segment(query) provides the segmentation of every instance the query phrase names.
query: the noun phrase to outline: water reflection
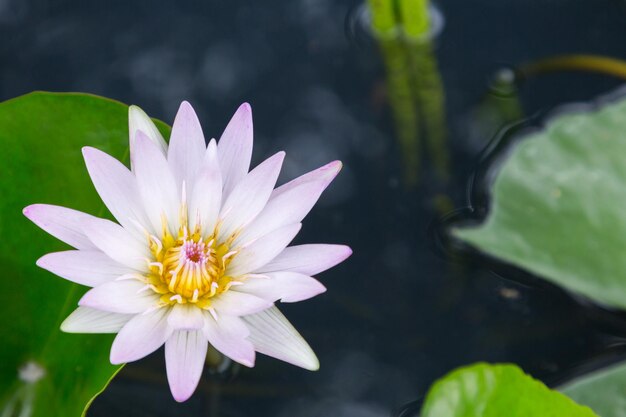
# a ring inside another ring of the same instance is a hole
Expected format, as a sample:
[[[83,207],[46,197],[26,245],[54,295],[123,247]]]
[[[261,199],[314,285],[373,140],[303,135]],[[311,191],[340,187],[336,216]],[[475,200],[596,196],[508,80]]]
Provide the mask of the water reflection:
[[[306,396],[292,402],[287,402],[279,417],[315,417],[322,416],[345,417],[381,417],[390,415],[387,406],[379,401],[381,392],[394,395],[398,398],[406,398],[410,393],[410,376],[401,371],[382,364],[366,352],[353,351],[339,354],[329,363],[330,371],[324,373],[324,379],[319,382],[322,390],[315,395]],[[390,387],[387,381],[393,377],[394,385]]]
[[[422,161],[428,161],[439,179],[445,182],[449,176],[449,157],[446,142],[447,138],[445,93],[433,47],[433,43],[442,26],[442,20],[436,9],[427,9],[428,2],[421,2],[423,7],[421,13],[410,9],[407,2],[403,2],[397,14],[393,9],[392,2],[378,1],[370,1],[370,8],[372,27],[385,64],[387,80],[386,86],[397,135],[404,168],[404,181],[407,186],[412,187],[418,184],[422,168]],[[430,15],[438,17],[429,19]]]
[[[486,145],[486,140],[494,138],[501,129],[524,119],[524,113],[519,96],[515,72],[508,68],[503,68],[496,71],[491,80],[488,91],[478,103],[469,115],[466,126],[468,146],[477,153],[484,149]]]
[[[27,2],[16,0],[0,0],[0,24],[6,24],[6,25],[18,23],[28,12],[28,6]]]
[[[354,117],[353,112],[334,92],[321,86],[312,86],[305,90],[298,99],[293,110],[287,113],[281,124],[276,140],[277,146],[285,150],[289,156],[285,161],[279,182],[289,179],[336,159],[344,160],[350,155],[357,154],[367,160],[375,160],[383,155],[388,147],[382,134],[373,126]],[[346,202],[355,194],[355,180],[351,165],[346,164],[332,186],[325,193],[319,204],[328,206]]]

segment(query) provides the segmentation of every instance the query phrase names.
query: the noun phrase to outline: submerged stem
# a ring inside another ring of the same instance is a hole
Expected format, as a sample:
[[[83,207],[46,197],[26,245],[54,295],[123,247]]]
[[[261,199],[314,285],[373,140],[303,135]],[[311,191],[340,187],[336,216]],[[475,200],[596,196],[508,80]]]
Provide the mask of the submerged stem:
[[[395,30],[397,25],[396,20],[396,14],[394,8],[394,0],[368,0],[368,4],[370,12],[372,28],[374,29],[377,34],[384,35],[392,34]]]
[[[414,38],[419,38],[425,36],[430,30],[430,14],[429,10],[430,0],[398,0],[398,5],[400,18],[405,35]]]

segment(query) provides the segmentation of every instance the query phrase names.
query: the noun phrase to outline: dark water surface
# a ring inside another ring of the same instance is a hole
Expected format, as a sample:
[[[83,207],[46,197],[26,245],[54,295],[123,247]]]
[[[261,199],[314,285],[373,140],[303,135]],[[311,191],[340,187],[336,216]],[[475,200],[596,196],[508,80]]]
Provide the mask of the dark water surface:
[[[482,152],[504,122],[535,115],[530,123],[540,123],[542,114],[560,103],[589,100],[620,85],[620,79],[592,72],[561,72],[531,76],[518,86],[522,111],[499,117],[492,109],[510,105],[509,92],[493,93],[489,89],[496,71],[558,54],[597,54],[626,59],[626,6],[618,0],[446,0],[439,3],[446,25],[422,64],[408,72],[420,78],[429,62],[439,69],[445,92],[446,139],[429,151],[401,144],[403,126],[396,126],[391,112],[392,97],[379,44],[366,32],[359,1],[295,0],[252,2],[171,2],[0,0],[0,99],[4,100],[34,90],[85,91],[140,105],[150,114],[170,123],[181,100],[188,99],[198,111],[206,136],[218,136],[240,102],[249,101],[254,110],[256,163],[280,148],[288,152],[281,182],[334,159],[342,159],[346,168],[307,219],[297,242],[349,243],[355,253],[346,263],[319,276],[329,291],[315,299],[282,308],[320,357],[321,371],[312,373],[260,355],[255,369],[233,369],[223,376],[206,372],[197,393],[186,404],[175,403],[167,386],[162,351],[124,368],[90,410],[88,416],[183,416],[372,417],[397,415],[406,404],[420,400],[435,379],[457,366],[483,360],[513,362],[553,385],[597,358],[613,358],[623,350],[626,320],[580,301],[527,274],[486,259],[455,244],[446,246],[445,227],[450,221],[484,215],[485,199],[481,186],[474,190],[478,213],[468,210],[468,179],[478,168]],[[421,168],[407,167],[407,160],[422,160]],[[407,148],[425,151],[418,159]],[[436,162],[448,159],[447,169]],[[407,409],[405,417],[417,414]]]

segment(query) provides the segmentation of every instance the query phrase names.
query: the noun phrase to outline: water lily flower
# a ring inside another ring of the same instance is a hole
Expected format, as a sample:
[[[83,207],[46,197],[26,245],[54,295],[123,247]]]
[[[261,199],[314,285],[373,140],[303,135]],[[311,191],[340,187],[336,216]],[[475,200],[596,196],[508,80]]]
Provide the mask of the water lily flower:
[[[39,266],[63,278],[92,288],[79,300],[79,306],[61,325],[62,331],[80,333],[117,333],[110,352],[110,363],[119,364],[139,360],[164,345],[168,381],[174,398],[178,401],[187,400],[198,386],[209,344],[232,360],[249,367],[254,365],[256,351],[310,370],[318,370],[319,362],[311,348],[275,306],[276,301],[295,302],[308,299],[326,290],[313,276],[345,260],[352,253],[348,246],[324,244],[289,245],[301,228],[301,222],[342,167],[339,161],[332,162],[274,189],[285,154],[280,151],[249,171],[253,141],[251,108],[245,103],[235,113],[218,142],[211,140],[207,147],[198,118],[189,103],[183,101],[176,116],[168,145],[150,118],[136,106],[129,107],[131,169],[107,154],[92,147],[83,148],[84,159],[93,184],[105,204],[118,223],[60,206],[36,204],[24,208],[24,214],[38,226],[76,249],[48,254],[36,261]]]

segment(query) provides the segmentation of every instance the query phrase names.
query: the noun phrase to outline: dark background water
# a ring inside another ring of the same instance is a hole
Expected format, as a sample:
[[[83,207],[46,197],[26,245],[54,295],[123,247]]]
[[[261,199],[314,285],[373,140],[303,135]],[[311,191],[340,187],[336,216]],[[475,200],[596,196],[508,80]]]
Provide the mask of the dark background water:
[[[255,127],[255,158],[257,162],[280,148],[288,152],[281,182],[338,157],[346,167],[307,220],[297,242],[345,242],[355,249],[351,260],[319,276],[329,292],[309,301],[282,308],[320,357],[321,371],[313,373],[261,356],[254,369],[234,369],[223,375],[205,374],[197,393],[185,404],[176,404],[169,393],[161,351],[124,369],[91,407],[88,416],[221,416],[365,417],[396,415],[406,404],[420,400],[433,380],[457,366],[477,361],[516,362],[531,374],[553,384],[600,358],[615,358],[621,351],[625,320],[580,301],[533,277],[485,258],[457,245],[446,246],[445,230],[450,221],[479,216],[485,209],[484,197],[477,200],[478,214],[468,210],[468,183],[473,172],[484,169],[478,160],[500,124],[487,124],[480,109],[495,96],[489,93],[490,80],[501,67],[512,67],[541,58],[566,53],[593,53],[626,59],[626,6],[618,0],[448,0],[439,2],[446,26],[434,43],[434,59],[444,83],[448,137],[443,150],[451,160],[447,182],[436,176],[427,161],[414,185],[407,185],[398,128],[393,122],[383,60],[375,40],[366,32],[359,1],[303,0],[248,2],[191,1],[187,2],[0,0],[0,100],[36,90],[85,91],[140,105],[151,115],[171,122],[181,99],[189,100],[197,110],[206,134],[218,137],[232,113],[243,100],[252,103]],[[523,113],[539,124],[542,114],[563,102],[587,101],[620,85],[621,80],[600,74],[563,72],[532,77],[518,86]],[[474,197],[485,196],[479,186]]]

